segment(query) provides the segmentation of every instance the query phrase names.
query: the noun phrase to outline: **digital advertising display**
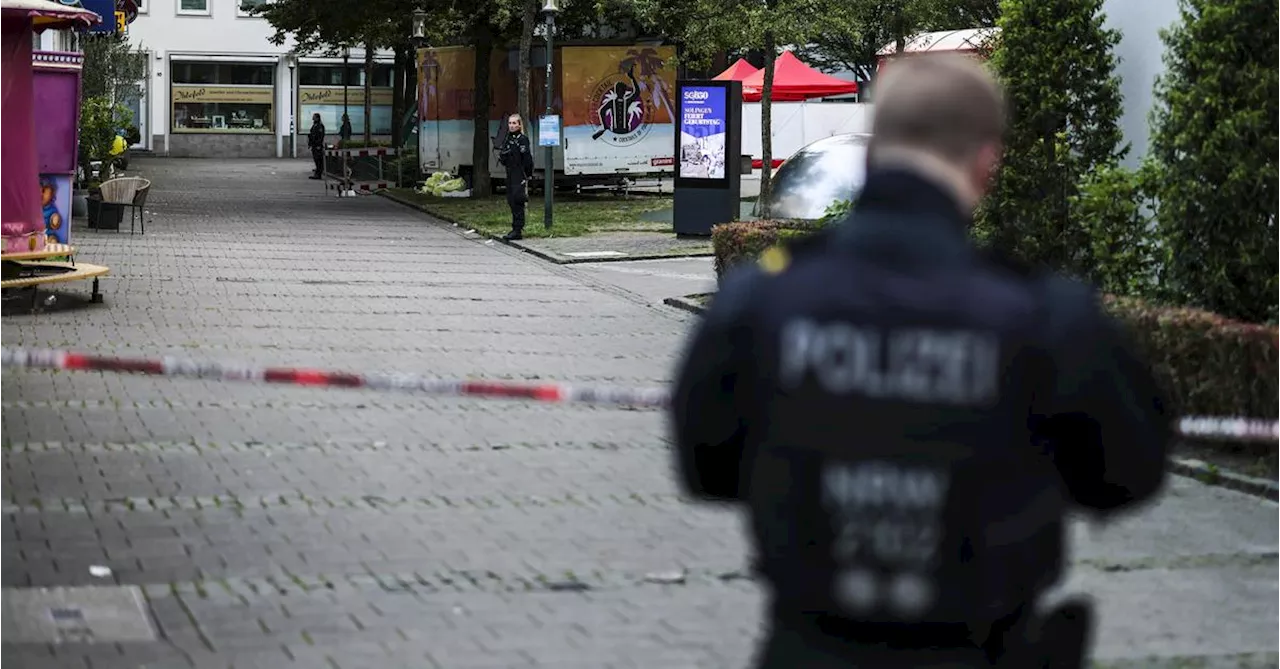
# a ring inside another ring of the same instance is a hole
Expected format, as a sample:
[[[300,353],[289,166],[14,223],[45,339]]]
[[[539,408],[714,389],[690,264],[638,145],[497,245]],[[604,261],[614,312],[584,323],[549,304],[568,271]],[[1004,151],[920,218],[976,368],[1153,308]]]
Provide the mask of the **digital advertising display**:
[[[686,179],[723,180],[726,176],[726,152],[728,136],[728,124],[726,98],[726,89],[718,86],[701,86],[691,85],[681,87],[680,141],[677,177]]]

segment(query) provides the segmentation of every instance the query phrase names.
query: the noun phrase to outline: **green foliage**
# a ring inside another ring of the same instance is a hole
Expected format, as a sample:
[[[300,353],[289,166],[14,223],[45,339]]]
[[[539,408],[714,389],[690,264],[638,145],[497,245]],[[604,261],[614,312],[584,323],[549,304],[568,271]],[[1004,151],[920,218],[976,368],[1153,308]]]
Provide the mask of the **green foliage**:
[[[1089,244],[1089,254],[1093,261],[1088,277],[1104,292],[1132,296],[1152,295],[1155,290],[1158,266],[1157,245],[1152,233],[1153,223],[1148,195],[1155,175],[1155,166],[1146,162],[1142,169],[1136,171],[1113,165],[1103,165],[1083,177],[1070,201],[1070,218],[1080,225]]]
[[[752,221],[750,222],[734,222],[712,226],[712,242],[714,254],[714,267],[718,279],[723,277],[729,270],[741,263],[754,262],[764,251],[779,241],[779,227],[777,221]]]
[[[140,99],[147,74],[147,55],[140,47],[134,48],[127,41],[111,35],[86,36],[82,40],[84,58],[81,87],[83,97],[102,97],[124,104]]]
[[[824,225],[840,221],[848,215],[852,208],[853,204],[852,200],[838,200],[827,206],[822,217],[819,221]]]
[[[418,150],[414,147],[407,147],[400,150],[397,156],[386,163],[385,172],[389,177],[396,178],[401,186],[411,186],[426,179],[426,175],[422,174]]]
[[[1129,325],[1130,332],[1164,387],[1169,411],[1174,415],[1242,415],[1261,418],[1277,418],[1280,394],[1276,369],[1280,361],[1280,345],[1277,328],[1239,322],[1196,309],[1157,307],[1138,299],[1108,297],[1105,301],[1109,310]]]
[[[1157,107],[1153,115],[1152,153],[1163,171],[1154,193],[1159,203],[1157,217],[1166,266],[1165,283],[1172,298],[1256,323],[1277,317],[1277,156],[1278,150],[1277,107],[1277,0],[1181,0],[1182,23],[1164,33],[1166,72],[1156,86]],[[1274,363],[1265,374],[1275,377]]]
[[[817,34],[804,51],[806,59],[817,67],[830,71],[847,68],[869,81],[875,74],[879,50],[901,38],[905,41],[917,33],[946,30],[993,27],[999,15],[999,0],[860,0],[844,4],[838,20],[821,23]]]
[[[715,269],[718,280],[737,264],[754,262],[766,249],[778,244],[785,245],[808,236],[825,227],[819,222],[799,222],[783,220],[745,221],[717,225],[712,228],[712,241]]]
[[[84,97],[81,104],[79,126],[78,161],[85,174],[89,174],[89,162],[95,160],[103,160],[108,157],[117,129],[129,123],[132,116],[131,112],[122,105],[114,104],[105,96]]]
[[[1102,0],[1001,0],[1001,34],[991,60],[1005,86],[1013,112],[1002,167],[993,190],[981,207],[978,221],[979,235],[999,250],[1034,264],[1041,264],[1082,276],[1092,275],[1095,265],[1089,227],[1071,216],[1071,204],[1085,175],[1116,164],[1127,151],[1117,122],[1121,112],[1121,99],[1111,51],[1120,35],[1103,27]]]

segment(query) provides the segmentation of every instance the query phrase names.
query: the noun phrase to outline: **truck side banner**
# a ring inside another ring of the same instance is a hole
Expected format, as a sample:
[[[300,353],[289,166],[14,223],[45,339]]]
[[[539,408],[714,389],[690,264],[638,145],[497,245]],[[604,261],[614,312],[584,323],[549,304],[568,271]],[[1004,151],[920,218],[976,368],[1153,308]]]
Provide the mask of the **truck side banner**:
[[[674,125],[672,100],[675,88],[675,48],[668,46],[563,47],[562,83],[564,110],[565,174],[633,173],[673,172]]]
[[[552,113],[563,116],[563,145],[555,150],[557,170],[569,175],[603,175],[672,173],[674,161],[671,150],[674,145],[673,102],[675,79],[675,47],[625,45],[617,46],[567,46],[555,50]],[[418,62],[420,159],[424,170],[457,172],[471,166],[474,119],[474,50],[470,47],[438,47],[418,50]],[[489,135],[497,141],[505,132],[504,117],[517,111],[516,52],[496,48],[490,66],[491,96],[489,114]],[[532,129],[545,109],[545,68],[535,61],[530,74]],[[543,151],[536,151],[535,168],[542,169]],[[491,174],[499,169],[495,155],[490,157]]]

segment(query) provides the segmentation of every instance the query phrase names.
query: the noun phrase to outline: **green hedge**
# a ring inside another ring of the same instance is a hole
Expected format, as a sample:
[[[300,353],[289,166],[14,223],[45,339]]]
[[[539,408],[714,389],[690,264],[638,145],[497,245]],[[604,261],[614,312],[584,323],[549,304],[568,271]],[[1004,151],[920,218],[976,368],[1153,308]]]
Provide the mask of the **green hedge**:
[[[813,222],[800,222],[771,220],[767,221],[735,222],[713,226],[712,233],[715,271],[718,279],[734,266],[742,262],[754,262],[757,257],[771,246],[806,236],[821,226]]]
[[[1280,384],[1276,372],[1280,357],[1280,331],[1276,327],[1238,322],[1201,310],[1159,306],[1133,298],[1105,296],[1104,305],[1128,325],[1136,341],[1165,387],[1170,412],[1176,415],[1246,416],[1256,418],[1276,418],[1280,408]],[[730,223],[713,227],[712,236],[717,277],[739,263],[752,262],[768,247],[811,234],[811,229],[796,229],[784,221]]]
[[[1163,383],[1174,411],[1180,414],[1277,418],[1280,386],[1276,373],[1280,349],[1277,327],[1238,322],[1198,309],[1156,306],[1133,298],[1106,296],[1104,302],[1111,312],[1125,321]]]

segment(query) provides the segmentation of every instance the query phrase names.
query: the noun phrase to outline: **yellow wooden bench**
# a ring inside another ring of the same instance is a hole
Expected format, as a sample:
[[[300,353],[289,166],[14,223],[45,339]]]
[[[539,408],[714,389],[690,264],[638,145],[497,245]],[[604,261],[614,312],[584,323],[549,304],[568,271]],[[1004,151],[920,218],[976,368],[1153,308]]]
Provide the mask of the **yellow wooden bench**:
[[[99,277],[109,273],[108,267],[84,263],[58,262],[13,261],[6,257],[4,262],[25,275],[6,279],[0,281],[0,289],[31,288],[33,293],[32,302],[34,308],[39,285],[93,279],[91,301],[97,303],[103,299],[99,289]]]
[[[29,251],[14,253],[7,253],[0,255],[0,259],[6,262],[11,261],[16,261],[39,260],[58,257],[64,257],[73,258],[76,253],[76,248],[69,245],[57,243],[48,243],[41,251]]]

